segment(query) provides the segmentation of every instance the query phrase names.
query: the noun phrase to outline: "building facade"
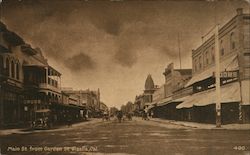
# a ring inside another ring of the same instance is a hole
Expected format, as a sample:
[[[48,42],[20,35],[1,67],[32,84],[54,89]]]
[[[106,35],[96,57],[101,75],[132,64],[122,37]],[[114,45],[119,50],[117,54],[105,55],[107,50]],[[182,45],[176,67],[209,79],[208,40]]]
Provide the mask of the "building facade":
[[[60,80],[61,74],[56,70],[48,64],[47,59],[44,58],[40,49],[31,47],[29,44],[25,43],[21,37],[7,29],[7,27],[1,22],[0,43],[1,48],[0,57],[0,66],[1,70],[0,74],[1,78],[1,95],[0,99],[1,119],[1,124],[20,124],[31,121],[35,119],[39,112],[51,111],[51,105],[60,103],[61,101]]]
[[[71,95],[75,95],[79,96],[80,103],[79,106],[85,107],[87,109],[89,117],[97,117],[97,115],[100,115],[100,103],[101,105],[100,96],[100,90],[94,91],[88,89],[86,90],[74,90],[71,88],[69,88],[65,89],[64,87],[63,92],[68,94]]]
[[[158,88],[159,87],[155,85],[151,75],[149,74],[146,79],[144,87],[144,91],[143,94],[136,96],[135,99],[134,103],[135,105],[135,113],[138,115],[143,111],[147,110],[148,106],[152,103],[153,99],[153,95],[154,93]]]
[[[29,125],[34,121],[41,117],[45,116],[49,117],[50,121],[54,123],[66,122],[66,119],[70,117],[75,120],[84,116],[84,112],[86,104],[80,100],[80,96],[75,96],[61,91],[61,73],[51,66],[43,55],[41,50],[38,48],[33,48],[27,43],[17,34],[7,29],[6,25],[0,22],[0,127],[14,125]],[[100,94],[98,97],[98,92],[94,92],[99,102]]]
[[[219,45],[220,67],[221,95],[221,119],[223,124],[238,122],[249,122],[249,107],[250,103],[249,99],[250,77],[250,36],[250,14],[244,14],[242,9],[237,9],[237,15],[219,29]],[[182,119],[199,122],[215,123],[215,100],[216,96],[215,89],[215,36],[213,35],[195,50],[192,51],[193,71],[193,78],[187,83],[186,87],[192,88],[193,94],[185,101],[177,107],[184,117]]]
[[[191,78],[192,74],[192,69],[174,69],[174,64],[170,63],[165,70],[163,74],[165,78],[165,82],[159,89],[154,92],[153,96],[154,96],[152,104],[149,111],[153,113],[153,117],[158,117],[168,119],[176,119],[177,117],[176,105],[180,104],[183,99],[183,97],[187,96],[187,95],[192,92],[183,91],[184,89],[183,90],[184,87]]]

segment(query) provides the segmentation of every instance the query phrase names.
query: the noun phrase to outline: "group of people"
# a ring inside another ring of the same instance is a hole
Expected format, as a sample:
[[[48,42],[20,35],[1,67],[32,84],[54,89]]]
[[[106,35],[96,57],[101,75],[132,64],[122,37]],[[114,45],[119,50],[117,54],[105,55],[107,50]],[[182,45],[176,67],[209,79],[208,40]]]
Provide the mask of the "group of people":
[[[119,123],[121,123],[123,121],[127,120],[131,121],[132,119],[133,114],[131,113],[125,113],[120,110],[118,111],[117,111],[115,115]],[[150,116],[150,114],[144,111],[141,113],[142,120],[149,120]],[[110,121],[110,116],[108,114],[104,114],[102,118],[103,121]],[[152,114],[151,115],[152,117]]]
[[[52,122],[50,118],[51,117],[45,117],[43,118],[39,118],[34,121],[31,122],[31,128],[36,129],[47,129],[52,127]]]
[[[144,111],[143,111],[142,115],[142,119],[145,120],[149,120],[149,113],[148,113]]]
[[[125,113],[124,115],[122,111],[118,111],[116,115],[117,118],[119,122],[120,123],[126,119],[130,121],[132,120],[132,114],[130,113]]]

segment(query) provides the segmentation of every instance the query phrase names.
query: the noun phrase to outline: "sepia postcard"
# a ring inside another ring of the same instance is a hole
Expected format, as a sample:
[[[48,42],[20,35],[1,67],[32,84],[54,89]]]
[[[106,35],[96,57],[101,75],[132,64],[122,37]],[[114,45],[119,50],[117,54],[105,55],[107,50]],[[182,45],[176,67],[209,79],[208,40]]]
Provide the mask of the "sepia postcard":
[[[0,155],[250,155],[250,0],[0,0]]]

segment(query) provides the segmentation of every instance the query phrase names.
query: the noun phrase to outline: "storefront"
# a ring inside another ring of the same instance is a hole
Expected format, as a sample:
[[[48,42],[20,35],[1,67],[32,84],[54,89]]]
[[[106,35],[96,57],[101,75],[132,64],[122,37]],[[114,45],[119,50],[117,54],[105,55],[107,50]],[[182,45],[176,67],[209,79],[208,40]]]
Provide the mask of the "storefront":
[[[1,95],[0,105],[1,115],[1,126],[19,125],[23,123],[23,112],[24,114],[23,105],[23,100],[22,89],[18,87],[13,86],[5,83],[6,84],[2,84],[0,89]]]
[[[213,88],[208,90],[197,93],[194,94],[188,97],[183,103],[179,104],[176,108],[179,109],[177,113],[181,114],[181,119],[183,120],[187,120],[202,123],[215,123],[215,118],[216,114],[215,111],[216,95],[215,88]],[[240,113],[239,111],[239,107],[241,103],[240,89],[240,85],[238,81],[230,83],[229,83],[225,85],[221,86],[221,120],[223,124],[234,123],[239,122]]]

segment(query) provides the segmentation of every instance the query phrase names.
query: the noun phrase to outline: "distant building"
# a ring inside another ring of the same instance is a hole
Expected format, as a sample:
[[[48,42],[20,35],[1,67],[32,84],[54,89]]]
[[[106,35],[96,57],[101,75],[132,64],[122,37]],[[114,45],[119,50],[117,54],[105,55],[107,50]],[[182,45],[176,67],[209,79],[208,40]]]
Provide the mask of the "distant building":
[[[63,92],[68,94],[71,95],[75,95],[79,96],[80,102],[80,106],[83,106],[87,108],[85,109],[88,109],[90,115],[98,115],[96,114],[100,112],[100,103],[101,105],[100,96],[100,90],[94,91],[88,89],[86,90],[75,90],[67,88],[68,89],[63,88]]]
[[[169,64],[167,68],[166,68],[164,73],[163,74],[165,77],[165,82],[164,86],[165,90],[165,98],[173,96],[174,92],[179,90],[183,88],[191,78],[192,76],[192,69],[174,69],[174,64],[172,63],[170,64]]]
[[[147,108],[153,100],[153,94],[158,87],[155,85],[151,75],[149,74],[146,79],[144,89],[145,87],[143,94],[136,96],[135,99],[134,103],[136,106],[136,111],[141,111],[145,110],[146,106]]]
[[[187,95],[192,93],[192,90],[186,91],[182,91],[184,87],[191,78],[192,76],[192,69],[174,69],[174,64],[170,63],[165,70],[163,74],[165,77],[165,83],[158,89],[154,92],[153,97],[153,101],[151,105],[149,107],[149,111],[153,113],[154,117],[159,117],[169,119],[174,119],[177,117],[176,110],[176,105],[180,104],[182,99],[180,101],[179,98],[180,98]]]
[[[100,102],[100,110],[103,115],[105,113],[108,114],[109,110],[108,106],[102,102]]]

